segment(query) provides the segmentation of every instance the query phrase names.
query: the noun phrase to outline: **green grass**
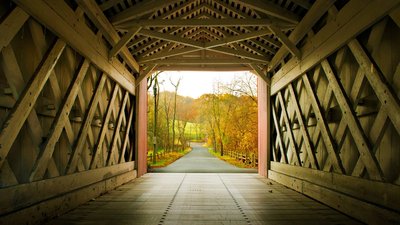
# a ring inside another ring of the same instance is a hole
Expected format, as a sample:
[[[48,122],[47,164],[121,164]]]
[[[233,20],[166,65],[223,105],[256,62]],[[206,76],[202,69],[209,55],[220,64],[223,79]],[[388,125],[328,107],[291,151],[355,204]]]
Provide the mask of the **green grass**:
[[[187,122],[187,124],[185,128],[185,136],[189,138],[192,141],[200,141],[204,135],[204,134],[201,133],[201,129],[198,134],[197,132],[195,131],[200,129],[199,128],[200,124],[196,123]],[[200,140],[196,140],[199,139],[201,139]],[[197,136],[199,137],[196,137]]]
[[[174,162],[188,153],[193,149],[190,148],[188,148],[183,151],[175,152],[171,152],[165,153],[159,160],[157,157],[157,160],[155,164],[154,165],[152,160],[148,160],[148,163],[149,167],[154,168],[164,167]],[[165,150],[161,150],[162,152]]]

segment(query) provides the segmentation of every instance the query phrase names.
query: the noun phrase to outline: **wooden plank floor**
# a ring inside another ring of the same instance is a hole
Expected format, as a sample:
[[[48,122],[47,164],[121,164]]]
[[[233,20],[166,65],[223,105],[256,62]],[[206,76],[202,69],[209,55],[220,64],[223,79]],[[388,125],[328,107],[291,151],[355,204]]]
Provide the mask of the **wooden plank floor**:
[[[158,174],[154,173],[146,175],[111,192],[91,201],[68,213],[50,222],[49,224],[94,224],[98,225],[109,224],[142,224],[166,225],[179,224],[187,225],[196,224],[233,224],[254,225],[259,224],[272,225],[308,225],[319,224],[330,225],[361,224],[322,204],[272,181],[261,177],[256,174],[210,174],[192,173]]]

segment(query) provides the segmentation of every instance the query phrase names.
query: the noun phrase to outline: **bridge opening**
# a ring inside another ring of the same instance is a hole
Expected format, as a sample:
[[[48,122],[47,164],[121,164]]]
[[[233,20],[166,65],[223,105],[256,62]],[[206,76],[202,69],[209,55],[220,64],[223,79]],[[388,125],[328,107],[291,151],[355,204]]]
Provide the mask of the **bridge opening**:
[[[257,76],[247,71],[225,72],[173,71],[157,72],[148,78],[148,149],[148,161],[150,171],[157,172],[235,172],[246,171],[256,173],[256,169],[239,169],[243,168],[257,168],[258,157],[257,96]],[[172,161],[188,152],[192,147],[193,151],[172,165],[167,165]]]

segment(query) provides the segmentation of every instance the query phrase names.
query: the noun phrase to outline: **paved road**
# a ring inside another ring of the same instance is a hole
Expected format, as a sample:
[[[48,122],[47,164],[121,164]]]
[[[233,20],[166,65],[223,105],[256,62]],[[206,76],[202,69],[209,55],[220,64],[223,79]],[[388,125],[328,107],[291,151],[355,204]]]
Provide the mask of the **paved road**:
[[[202,143],[191,143],[193,150],[189,153],[166,167],[153,169],[152,173],[153,172],[178,173],[254,173],[258,171],[255,169],[239,168],[228,163],[215,157],[208,152],[208,149],[202,146]]]

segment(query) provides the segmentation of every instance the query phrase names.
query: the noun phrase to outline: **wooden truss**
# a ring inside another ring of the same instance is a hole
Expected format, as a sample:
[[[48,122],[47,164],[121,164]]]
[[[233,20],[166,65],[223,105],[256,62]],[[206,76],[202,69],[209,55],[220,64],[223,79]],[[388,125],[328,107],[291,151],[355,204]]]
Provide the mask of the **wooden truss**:
[[[108,15],[113,26],[122,34],[121,39],[118,43],[113,43],[113,47],[109,54],[112,58],[127,46],[140,65],[146,67],[154,65],[158,68],[173,68],[177,66],[195,69],[200,65],[204,68],[231,68],[227,61],[249,68],[251,63],[265,67],[282,44],[297,57],[301,57],[299,51],[292,41],[288,39],[287,35],[300,21],[300,14],[305,12],[312,5],[294,1],[293,5],[283,5],[266,2],[260,3],[256,1],[209,1],[199,0],[177,1],[172,0],[163,2],[153,1],[132,3],[116,1],[106,1],[97,8],[96,13],[91,9],[96,8],[94,1],[85,1],[79,4],[92,20],[103,10],[104,14]],[[317,20],[316,15],[312,15],[310,19]]]
[[[389,191],[393,188],[399,192],[398,185],[392,185],[400,174],[393,170],[394,166],[387,157],[395,157],[398,148],[390,141],[391,137],[400,135],[399,123],[400,101],[398,93],[399,60],[390,60],[387,54],[398,49],[390,49],[396,38],[389,38],[391,32],[399,29],[399,17],[394,13],[387,15],[390,11],[399,6],[397,1],[372,2],[351,1],[339,11],[331,4],[320,6],[329,9],[326,24],[316,31],[298,34],[300,39],[306,34],[308,42],[301,50],[301,61],[294,57],[285,62],[276,57],[285,57],[288,51],[282,48],[276,53],[269,66],[271,72],[280,67],[272,77],[271,82],[273,131],[272,148],[273,161],[270,174],[272,178],[316,198],[319,192],[324,192],[324,202],[347,212],[354,210],[344,205],[359,204],[361,210],[356,210],[360,220],[365,221],[375,220],[373,212],[381,210],[365,203],[356,203],[358,198],[396,210],[391,203],[385,202],[381,198],[363,197],[353,191],[368,186],[362,196],[376,196],[376,192],[383,192],[398,202],[399,198]],[[380,211],[387,221],[396,220],[400,217],[391,211]],[[355,197],[347,199],[342,203],[335,201],[335,196],[344,196],[336,192]],[[295,42],[296,27],[289,37]],[[347,23],[341,23],[347,18],[353,18]],[[329,193],[328,188],[337,191]],[[365,214],[367,210],[371,216]],[[374,26],[370,26],[375,21]]]
[[[4,90],[0,97],[0,103],[3,117],[0,135],[0,166],[1,174],[0,183],[2,187],[25,183],[68,174],[105,167],[132,161],[134,143],[131,129],[133,125],[135,81],[128,69],[131,65],[124,67],[117,61],[109,61],[106,54],[102,60],[96,48],[79,44],[80,39],[79,35],[62,39],[45,32],[43,27],[17,5],[0,25],[0,32],[8,35],[1,36],[1,73]],[[36,11],[50,6],[43,2],[32,3],[20,1],[20,4],[33,15],[43,14]],[[67,22],[63,16],[47,17],[39,17],[43,23],[51,26]],[[34,56],[29,63],[17,58],[29,49]],[[22,37],[23,44],[17,42],[22,39],[18,34],[21,29],[29,30],[28,37]],[[82,16],[81,11],[72,11],[68,6],[69,12],[73,14],[75,19]],[[101,34],[90,33],[89,37],[101,38]],[[123,74],[128,74],[132,83],[126,82]],[[66,26],[60,33],[73,31]],[[86,53],[82,55],[75,51],[72,47]],[[63,4],[57,4],[57,7],[68,7]],[[87,26],[83,31],[89,32]]]

